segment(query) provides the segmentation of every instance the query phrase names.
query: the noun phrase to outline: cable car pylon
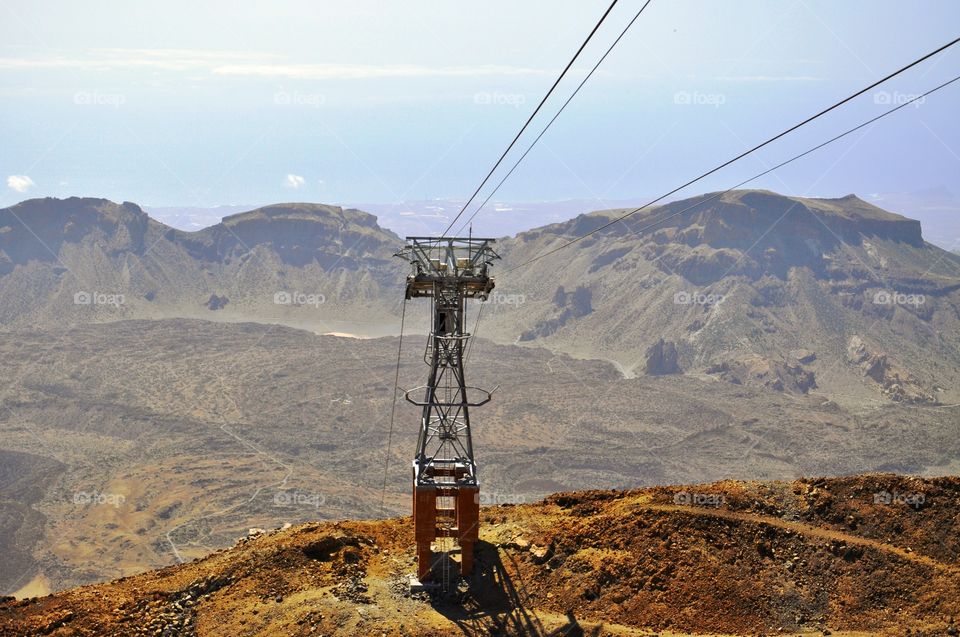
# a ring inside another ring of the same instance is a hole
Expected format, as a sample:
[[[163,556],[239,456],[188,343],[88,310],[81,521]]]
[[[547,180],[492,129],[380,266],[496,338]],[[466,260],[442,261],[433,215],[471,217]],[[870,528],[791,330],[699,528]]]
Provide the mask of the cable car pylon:
[[[405,247],[396,255],[411,263],[412,273],[407,277],[405,299],[430,298],[432,307],[431,326],[423,359],[430,368],[426,385],[405,391],[406,400],[422,408],[417,447],[412,463],[412,494],[414,531],[418,566],[415,586],[432,585],[448,589],[452,580],[452,555],[459,547],[461,575],[469,575],[473,569],[473,551],[479,529],[479,484],[471,434],[470,409],[490,402],[491,392],[466,385],[464,370],[464,354],[470,334],[464,331],[466,301],[470,299],[486,300],[495,285],[488,272],[492,262],[499,258],[492,246],[494,238],[407,237]]]

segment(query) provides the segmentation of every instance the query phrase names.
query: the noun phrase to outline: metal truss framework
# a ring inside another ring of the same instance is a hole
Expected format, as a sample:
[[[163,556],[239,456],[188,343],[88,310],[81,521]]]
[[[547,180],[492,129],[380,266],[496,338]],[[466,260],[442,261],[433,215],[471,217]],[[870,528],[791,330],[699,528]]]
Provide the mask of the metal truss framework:
[[[487,238],[408,237],[406,246],[396,255],[411,263],[413,271],[407,279],[406,298],[431,298],[432,325],[423,359],[430,368],[427,384],[407,391],[406,400],[422,408],[417,448],[413,461],[413,513],[418,556],[418,578],[424,581],[433,577],[433,542],[449,537],[460,545],[462,575],[472,572],[474,543],[478,536],[479,510],[479,488],[470,427],[470,409],[490,401],[490,392],[466,384],[463,365],[464,354],[470,335],[464,331],[466,300],[474,298],[486,301],[495,284],[488,271],[493,260],[500,258],[491,247],[495,240]],[[443,578],[445,584],[448,574],[445,567]]]

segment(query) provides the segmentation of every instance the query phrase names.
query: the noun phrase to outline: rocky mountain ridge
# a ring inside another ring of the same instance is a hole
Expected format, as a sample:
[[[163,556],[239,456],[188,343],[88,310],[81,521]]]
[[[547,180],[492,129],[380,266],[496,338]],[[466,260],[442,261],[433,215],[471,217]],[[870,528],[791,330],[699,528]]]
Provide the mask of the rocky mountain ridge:
[[[502,343],[517,342],[578,356],[613,360],[627,374],[686,374],[800,394],[816,390],[853,404],[876,399],[948,403],[960,401],[960,258],[923,241],[918,222],[880,209],[851,195],[836,199],[806,199],[748,190],[703,195],[642,211],[528,267],[511,269],[559,244],[603,226],[624,211],[599,211],[499,240],[497,248],[504,258],[493,269],[499,285],[484,316],[483,334]],[[135,318],[191,318],[278,323],[311,330],[376,336],[398,332],[404,264],[392,256],[403,241],[364,212],[317,204],[279,204],[227,217],[221,223],[196,232],[177,231],[151,219],[134,204],[78,198],[29,200],[0,212],[0,325],[49,327]],[[903,383],[871,372],[847,353],[853,338],[900,370]],[[798,348],[814,354],[801,363],[790,355]]]

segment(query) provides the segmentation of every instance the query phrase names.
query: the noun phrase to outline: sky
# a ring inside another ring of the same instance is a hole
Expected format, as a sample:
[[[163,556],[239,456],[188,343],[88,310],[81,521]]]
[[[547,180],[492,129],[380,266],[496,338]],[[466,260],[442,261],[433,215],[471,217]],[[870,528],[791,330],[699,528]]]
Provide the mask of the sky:
[[[386,204],[435,200],[463,201],[473,192],[604,11],[608,1],[447,2],[410,0],[403,2],[182,2],[0,0],[0,206],[32,197],[93,196],[157,207],[190,208],[296,201]],[[623,201],[657,196],[960,35],[960,3],[802,0],[735,1],[654,0],[497,195],[494,202]],[[852,192],[881,204],[933,192],[939,199],[960,197],[960,82],[832,146],[750,185],[793,195],[842,196]],[[683,196],[724,189],[960,73],[959,44],[809,126],[682,192]],[[620,0],[533,126],[535,135],[642,5],[641,0]],[[478,233],[498,215],[519,214],[502,204],[477,216]]]

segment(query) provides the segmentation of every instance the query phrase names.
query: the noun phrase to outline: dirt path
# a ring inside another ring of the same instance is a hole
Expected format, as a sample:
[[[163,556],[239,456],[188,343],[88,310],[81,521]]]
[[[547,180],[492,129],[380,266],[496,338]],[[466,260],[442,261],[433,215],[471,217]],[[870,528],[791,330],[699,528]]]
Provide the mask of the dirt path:
[[[799,522],[785,520],[776,517],[718,508],[709,508],[680,505],[648,503],[650,504],[633,505],[635,509],[644,509],[653,511],[681,513],[691,515],[706,516],[737,521],[768,525],[798,533],[807,537],[843,542],[884,552],[908,561],[949,573],[960,573],[959,567],[880,541],[851,534],[841,531],[816,527]]]

